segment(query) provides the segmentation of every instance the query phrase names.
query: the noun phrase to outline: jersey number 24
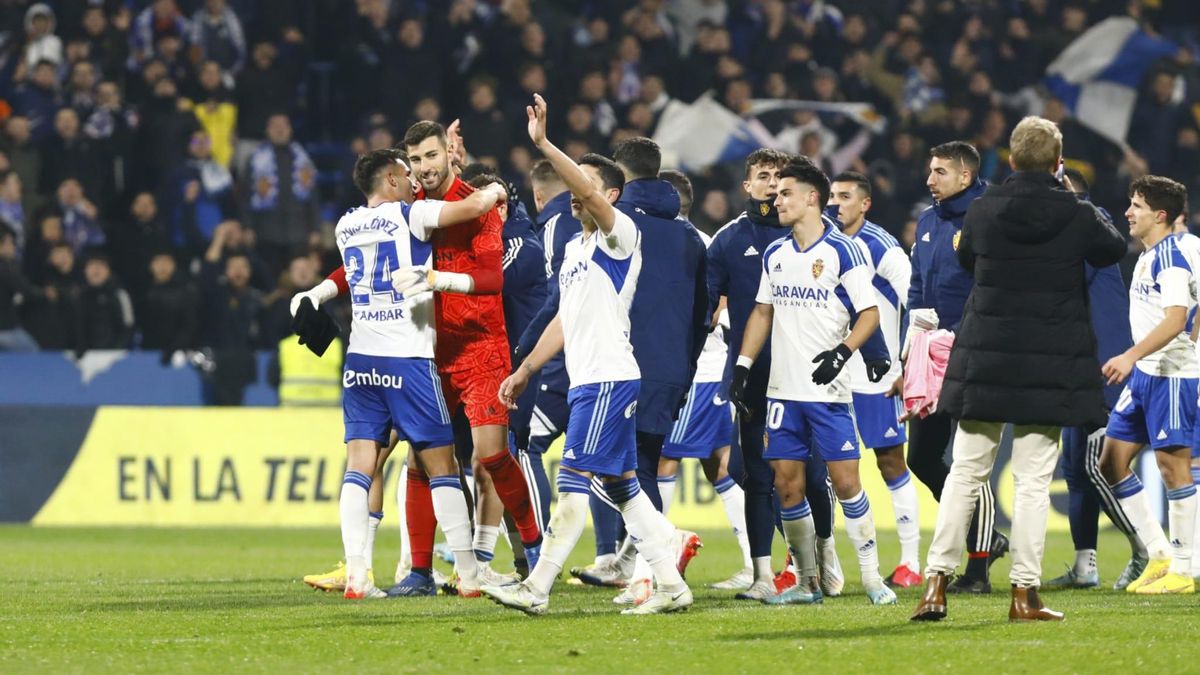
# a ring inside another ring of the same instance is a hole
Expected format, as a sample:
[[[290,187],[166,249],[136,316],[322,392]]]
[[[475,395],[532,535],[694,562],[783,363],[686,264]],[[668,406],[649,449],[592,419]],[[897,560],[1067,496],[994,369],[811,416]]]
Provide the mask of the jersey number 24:
[[[369,305],[372,295],[390,295],[392,305],[402,302],[404,298],[403,294],[396,291],[391,282],[391,273],[400,268],[399,257],[395,241],[385,240],[365,247],[350,246],[344,249],[344,263],[353,305]],[[358,292],[366,274],[367,258],[369,252],[372,264],[369,286],[369,292]]]

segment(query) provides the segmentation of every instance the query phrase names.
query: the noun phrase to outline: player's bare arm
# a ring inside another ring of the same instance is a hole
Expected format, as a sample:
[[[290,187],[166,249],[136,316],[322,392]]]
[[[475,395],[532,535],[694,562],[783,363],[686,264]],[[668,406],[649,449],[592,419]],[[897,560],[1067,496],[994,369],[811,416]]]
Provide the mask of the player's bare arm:
[[[611,232],[615,219],[615,209],[607,200],[605,195],[580,167],[568,156],[553,144],[546,136],[547,105],[545,99],[538,94],[534,94],[534,105],[527,106],[528,132],[531,140],[550,162],[573,196],[581,203],[582,207],[594,220],[597,227],[606,235]]]
[[[560,317],[556,315],[554,319],[550,322],[530,354],[512,374],[502,382],[499,391],[499,399],[510,409],[517,409],[517,399],[525,390],[531,377],[536,373],[553,357],[562,351],[564,346],[564,336]]]
[[[1164,319],[1144,338],[1124,352],[1108,360],[1102,367],[1102,372],[1109,385],[1123,383],[1129,376],[1137,361],[1162,349],[1177,336],[1186,330],[1187,316],[1187,308],[1180,306],[1172,306],[1164,309]]]

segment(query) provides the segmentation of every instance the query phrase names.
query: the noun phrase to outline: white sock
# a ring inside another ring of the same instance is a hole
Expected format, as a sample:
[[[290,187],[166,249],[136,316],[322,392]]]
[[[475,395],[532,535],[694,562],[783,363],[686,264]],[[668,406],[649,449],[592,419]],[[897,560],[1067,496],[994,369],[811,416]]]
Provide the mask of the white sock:
[[[462,584],[471,587],[478,586],[478,567],[472,549],[471,525],[465,496],[458,476],[449,475],[429,478],[434,514],[450,548],[454,555],[456,571]]]
[[[1171,536],[1172,556],[1170,572],[1187,576],[1191,576],[1192,564],[1192,537],[1196,528],[1197,488],[1193,483],[1183,487],[1167,490],[1168,508],[1168,519]]]
[[[657,483],[662,502],[662,514],[667,514],[674,497],[676,484],[676,474],[669,476],[658,476]]]
[[[754,580],[756,583],[760,581],[772,582],[774,576],[774,572],[771,565],[771,556],[752,557],[752,566],[754,574]],[[815,524],[813,531],[815,534]]]
[[[496,526],[492,526],[477,524],[474,535],[474,541],[473,545],[475,558],[482,563],[490,563],[494,557],[494,551],[500,532],[500,528]]]
[[[369,512],[368,528],[363,556],[368,570],[373,569],[373,547],[377,532],[384,514],[381,512]]]
[[[399,566],[406,570],[412,570],[412,561],[406,518],[406,494],[408,470],[407,461],[401,468],[397,482],[396,498],[399,529],[400,529],[400,551]]]
[[[1096,549],[1084,549],[1082,550],[1077,550],[1073,570],[1076,576],[1082,576],[1097,572]]]
[[[781,509],[782,528],[797,571],[797,576],[802,579],[818,576],[818,568],[816,552],[816,535],[815,524],[809,504],[806,499],[794,506]],[[756,580],[758,575],[756,569]]]
[[[899,541],[901,549],[900,563],[908,566],[913,570],[920,570],[919,559],[920,529],[918,510],[918,497],[915,485],[911,479],[911,474],[907,469],[899,479],[887,483],[891,497]]]
[[[645,579],[653,580],[653,571],[644,556],[639,553],[635,557],[635,562],[632,574],[629,579],[631,583]]]
[[[869,590],[876,590],[882,581],[879,571],[878,551],[875,526],[868,499],[864,490],[849,500],[840,501],[846,520],[847,533],[856,549],[863,585]]]
[[[1171,549],[1160,524],[1150,513],[1141,482],[1136,472],[1132,473],[1111,487],[1141,541],[1145,546],[1150,558],[1159,560],[1169,558]]]
[[[630,498],[619,505],[629,536],[633,538],[638,552],[645,559],[652,571],[659,588],[671,592],[685,585],[677,568],[677,559],[670,544],[670,537],[674,536],[675,529],[665,517],[655,509],[647,496],[639,490]]]
[[[349,470],[345,472],[339,503],[341,528],[345,556],[349,567],[352,558],[356,561],[362,561],[365,567],[364,552],[369,528],[368,523],[369,519],[368,494],[372,478],[361,472]]]
[[[542,597],[548,596],[555,581],[581,536],[585,526],[589,511],[589,493],[562,491],[564,471],[559,478],[559,497],[549,524],[544,532],[539,560],[527,579],[526,583],[533,592]]]
[[[722,501],[724,509],[743,555],[743,567],[747,569],[752,567],[749,543],[746,528],[744,490],[730,477],[726,476],[713,484]]]

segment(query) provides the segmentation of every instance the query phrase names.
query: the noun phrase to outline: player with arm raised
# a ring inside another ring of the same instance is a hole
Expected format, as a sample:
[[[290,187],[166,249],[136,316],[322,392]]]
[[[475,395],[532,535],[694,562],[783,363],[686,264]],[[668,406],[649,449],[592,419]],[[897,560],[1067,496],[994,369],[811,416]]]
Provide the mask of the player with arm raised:
[[[770,335],[773,355],[767,394],[767,442],[764,455],[774,469],[784,533],[799,570],[797,584],[765,599],[768,604],[809,604],[823,601],[818,579],[815,524],[805,496],[805,465],[814,453],[823,456],[847,521],[846,527],[858,555],[863,585],[872,604],[895,604],[896,597],[879,575],[875,529],[869,504],[858,474],[859,445],[850,411],[851,394],[845,364],[878,328],[879,314],[872,284],[872,269],[858,244],[821,218],[830,190],[828,178],[810,162],[794,162],[781,170],[776,204],[781,224],[790,226],[793,233],[771,244],[764,253],[757,305],[750,316],[733,375],[729,397],[736,407],[745,407],[745,385],[755,358]]]
[[[571,388],[569,392],[570,418],[558,480],[559,501],[550,522],[541,558],[523,583],[506,587],[484,586],[484,592],[500,604],[532,614],[545,613],[551,588],[584,529],[592,476],[600,477],[610,498],[618,505],[630,534],[658,579],[658,590],[645,602],[622,613],[645,614],[679,611],[691,605],[693,596],[676,568],[670,541],[675,529],[640,490],[636,476],[636,407],[640,374],[629,339],[629,311],[641,266],[640,235],[632,220],[614,207],[624,182],[620,169],[611,161],[595,155],[584,155],[579,166],[546,139],[546,102],[538,95],[528,110],[530,138],[552,163],[572,193],[572,211],[582,221],[583,233],[569,243],[559,276],[560,309],[528,357],[501,386],[499,399],[512,408],[532,377],[554,354],[564,350]]]
[[[344,595],[348,598],[378,597],[383,593],[369,583],[365,558],[369,524],[368,492],[393,428],[412,446],[429,478],[434,511],[456,556],[461,595],[478,595],[477,568],[471,550],[471,525],[453,453],[450,417],[442,397],[441,384],[433,362],[434,348],[433,312],[428,298],[407,298],[393,288],[389,273],[407,265],[427,263],[432,249],[413,232],[470,220],[490,211],[500,196],[495,190],[482,190],[470,199],[451,204],[437,201],[420,201],[411,206],[412,186],[401,151],[379,149],[359,158],[354,171],[355,184],[367,196],[367,206],[353,209],[341,218],[334,230],[352,302],[351,336],[343,374],[343,405],[347,451],[347,467],[340,499],[341,524],[347,571]]]

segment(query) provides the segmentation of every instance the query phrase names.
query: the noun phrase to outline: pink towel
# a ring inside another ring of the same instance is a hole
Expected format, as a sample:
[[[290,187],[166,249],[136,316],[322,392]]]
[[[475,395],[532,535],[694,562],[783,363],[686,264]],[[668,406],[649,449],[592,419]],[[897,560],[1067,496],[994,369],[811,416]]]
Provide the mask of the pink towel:
[[[919,333],[914,336],[904,374],[903,398],[907,417],[917,417],[924,418],[935,411],[945,375],[950,352],[954,341],[954,333],[943,329]]]

